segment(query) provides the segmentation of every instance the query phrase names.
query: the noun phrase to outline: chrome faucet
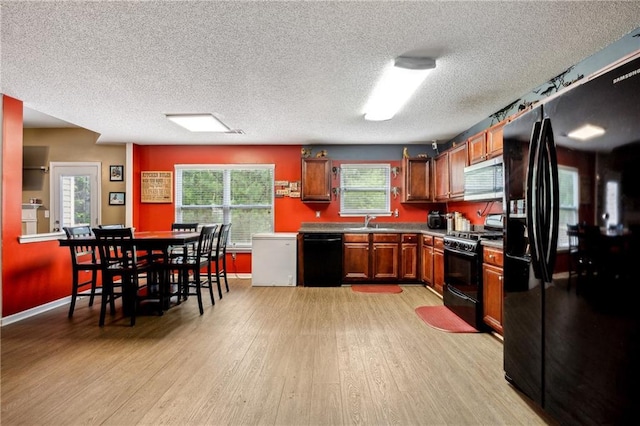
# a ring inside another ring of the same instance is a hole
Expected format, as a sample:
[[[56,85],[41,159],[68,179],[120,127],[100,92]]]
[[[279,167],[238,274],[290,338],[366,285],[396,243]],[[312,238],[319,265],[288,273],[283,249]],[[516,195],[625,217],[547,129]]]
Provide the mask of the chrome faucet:
[[[364,226],[365,228],[369,226],[370,221],[376,219],[377,217],[373,215],[366,215],[364,221]]]

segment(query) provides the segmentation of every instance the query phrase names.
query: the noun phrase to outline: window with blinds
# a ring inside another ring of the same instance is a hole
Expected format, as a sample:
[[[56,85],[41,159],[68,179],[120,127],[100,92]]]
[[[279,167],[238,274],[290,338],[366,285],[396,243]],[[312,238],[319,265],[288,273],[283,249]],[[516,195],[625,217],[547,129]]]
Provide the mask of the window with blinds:
[[[578,213],[579,201],[579,176],[577,168],[562,166],[558,166],[559,192],[559,215],[558,248],[568,248],[569,244],[567,233],[567,224],[577,224],[579,219]]]
[[[244,164],[240,165],[175,165],[176,187],[175,222],[220,223],[232,223],[229,244],[235,248],[250,248],[252,233],[274,232],[274,165],[253,165]]]
[[[342,164],[340,168],[340,188],[341,192],[340,201],[340,215],[390,214],[390,164]]]

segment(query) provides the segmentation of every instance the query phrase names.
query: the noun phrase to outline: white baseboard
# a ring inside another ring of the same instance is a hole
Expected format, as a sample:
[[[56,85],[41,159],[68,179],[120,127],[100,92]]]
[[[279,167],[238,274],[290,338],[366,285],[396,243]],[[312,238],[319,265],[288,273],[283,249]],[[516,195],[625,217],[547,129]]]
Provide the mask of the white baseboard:
[[[41,305],[35,307],[0,319],[0,326],[8,325],[19,321],[48,311],[62,306],[70,304],[71,296],[67,296],[67,297],[60,299]]]

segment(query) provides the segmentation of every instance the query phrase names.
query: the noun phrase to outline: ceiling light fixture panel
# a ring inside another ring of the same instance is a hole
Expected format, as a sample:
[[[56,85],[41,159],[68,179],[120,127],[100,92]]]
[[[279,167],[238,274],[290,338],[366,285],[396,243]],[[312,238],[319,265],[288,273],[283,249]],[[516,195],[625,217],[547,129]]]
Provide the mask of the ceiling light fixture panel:
[[[173,122],[183,127],[192,132],[212,132],[225,133],[230,132],[230,128],[223,123],[212,114],[208,113],[198,113],[196,114],[166,114],[166,117]]]
[[[431,58],[400,56],[390,63],[385,68],[382,76],[376,85],[364,109],[365,113],[364,118],[369,121],[382,121],[391,119],[407,102],[423,82],[427,76],[435,67],[435,60]]]

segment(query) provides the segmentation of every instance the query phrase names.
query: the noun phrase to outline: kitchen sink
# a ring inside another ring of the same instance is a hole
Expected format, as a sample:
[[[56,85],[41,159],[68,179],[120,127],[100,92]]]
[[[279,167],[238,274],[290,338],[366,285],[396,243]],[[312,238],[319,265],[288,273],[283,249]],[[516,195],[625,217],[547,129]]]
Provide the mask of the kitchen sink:
[[[351,232],[376,232],[376,231],[380,232],[397,231],[393,228],[371,227],[367,227],[362,226],[358,227],[352,227],[344,228],[344,231]]]

